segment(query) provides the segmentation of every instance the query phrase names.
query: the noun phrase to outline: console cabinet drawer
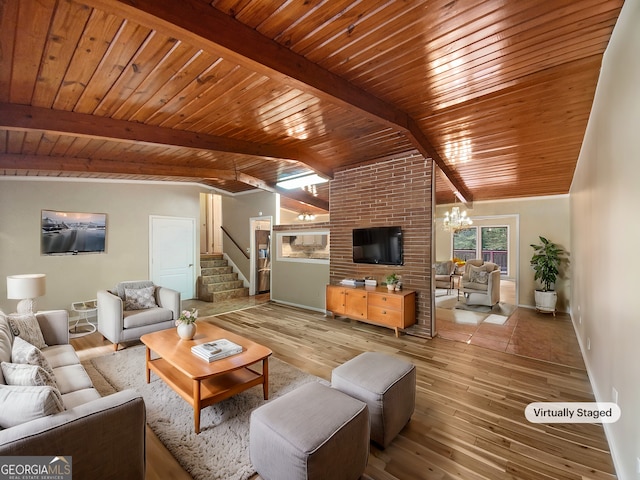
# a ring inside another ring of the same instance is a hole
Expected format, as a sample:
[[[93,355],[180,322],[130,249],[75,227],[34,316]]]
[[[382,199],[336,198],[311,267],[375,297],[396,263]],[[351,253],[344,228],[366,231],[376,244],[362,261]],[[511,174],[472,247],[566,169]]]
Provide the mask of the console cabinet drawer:
[[[372,306],[398,310],[402,310],[402,304],[404,299],[402,296],[396,295],[384,294],[372,293],[368,295],[368,306],[372,308]]]
[[[407,328],[415,323],[415,303],[416,299],[415,291],[388,292],[385,288],[374,288],[350,287],[331,285],[326,286],[326,311],[334,315],[343,315],[353,319],[376,324],[394,329],[397,337],[399,328]]]
[[[396,327],[402,327],[402,313],[400,310],[387,308],[383,307],[373,306],[368,306],[368,319],[374,322],[389,326]]]

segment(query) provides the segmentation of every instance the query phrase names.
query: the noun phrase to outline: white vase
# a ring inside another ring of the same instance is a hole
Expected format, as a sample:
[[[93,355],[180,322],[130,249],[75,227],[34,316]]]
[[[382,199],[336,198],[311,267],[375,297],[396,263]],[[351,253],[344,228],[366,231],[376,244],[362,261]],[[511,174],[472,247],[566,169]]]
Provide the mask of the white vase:
[[[182,323],[177,326],[177,333],[181,339],[188,340],[192,339],[195,335],[196,331],[196,327],[195,323],[188,324]]]

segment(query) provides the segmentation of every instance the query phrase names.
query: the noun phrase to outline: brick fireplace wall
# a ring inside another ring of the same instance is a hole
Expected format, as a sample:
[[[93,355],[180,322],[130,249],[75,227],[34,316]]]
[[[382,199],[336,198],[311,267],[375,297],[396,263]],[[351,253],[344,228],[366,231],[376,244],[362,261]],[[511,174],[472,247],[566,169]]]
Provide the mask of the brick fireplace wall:
[[[423,333],[431,334],[431,279],[432,191],[432,161],[421,157],[412,157],[376,163],[336,172],[330,186],[330,279],[333,284],[345,278],[361,278],[372,275],[380,284],[387,275],[394,272],[401,275],[404,288],[417,291],[417,321]],[[352,260],[352,229],[372,226],[400,226],[403,231],[404,265],[398,266],[355,264]]]

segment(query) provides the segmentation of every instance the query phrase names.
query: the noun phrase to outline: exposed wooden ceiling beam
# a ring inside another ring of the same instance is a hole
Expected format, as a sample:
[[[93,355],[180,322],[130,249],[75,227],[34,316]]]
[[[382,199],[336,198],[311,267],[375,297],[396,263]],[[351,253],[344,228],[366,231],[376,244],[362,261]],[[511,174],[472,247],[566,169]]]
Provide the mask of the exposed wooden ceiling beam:
[[[284,147],[248,142],[235,139],[148,125],[86,114],[13,104],[0,103],[0,127],[15,130],[35,130],[86,137],[107,139],[125,142],[185,147],[200,150],[233,153],[268,158],[288,159],[304,164],[312,169],[332,179],[333,171],[318,161],[310,159],[310,154],[297,147]]]
[[[441,158],[438,153],[425,138],[415,123],[411,120],[411,128],[415,137],[423,144],[426,151],[426,154],[432,158],[438,167],[442,177],[458,199],[469,207],[471,207],[473,200],[472,195],[458,174],[449,167]],[[423,149],[423,155],[425,154]]]
[[[22,170],[58,171],[86,173],[107,173],[129,175],[139,175],[159,177],[169,177],[190,178],[195,180],[202,179],[234,180],[266,190],[274,192],[276,187],[267,184],[261,180],[232,170],[216,169],[197,167],[151,163],[138,163],[93,159],[14,154],[0,154],[0,168]]]
[[[276,187],[275,191],[281,195],[319,208],[328,212],[329,210],[329,202],[318,198],[308,193],[301,189],[289,190],[284,189]]]
[[[413,119],[403,111],[357,87],[349,82],[301,56],[200,0],[183,0],[179,2],[159,2],[155,0],[88,0],[85,2],[105,11],[116,13],[124,17],[187,41],[197,47],[235,61],[255,71],[347,108],[356,109],[370,118],[404,132],[418,150],[436,163],[465,202],[471,202],[474,198],[463,182],[442,159],[426,136],[422,133]]]
[[[103,173],[129,175],[139,175],[153,177],[175,177],[197,181],[206,180],[234,180],[263,190],[280,194],[289,198],[309,204],[329,212],[329,203],[299,189],[293,190],[287,190],[275,187],[257,178],[231,170],[213,169],[198,167],[187,167],[149,163],[145,164],[91,159],[12,154],[0,154],[0,169],[17,170],[52,171],[56,172],[61,171],[83,173]]]

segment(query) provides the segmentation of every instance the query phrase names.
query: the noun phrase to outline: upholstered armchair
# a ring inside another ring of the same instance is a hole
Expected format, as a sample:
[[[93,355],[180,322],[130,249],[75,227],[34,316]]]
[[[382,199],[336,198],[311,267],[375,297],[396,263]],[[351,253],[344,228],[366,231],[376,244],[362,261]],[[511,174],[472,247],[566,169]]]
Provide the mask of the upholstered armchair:
[[[455,263],[451,260],[436,262],[435,267],[435,275],[434,273],[435,287],[438,288],[442,288],[447,289],[447,292],[449,295],[452,288],[452,276],[455,271]]]
[[[467,260],[462,280],[462,291],[464,294],[467,305],[481,305],[492,306],[500,302],[500,266],[494,263],[489,262],[485,262],[481,259]]]
[[[114,350],[118,349],[119,343],[138,339],[144,334],[173,327],[180,314],[181,302],[180,293],[171,289],[154,285],[151,281],[130,281],[119,283],[112,291],[104,290],[97,291],[97,302],[98,330],[103,336],[114,344]]]

